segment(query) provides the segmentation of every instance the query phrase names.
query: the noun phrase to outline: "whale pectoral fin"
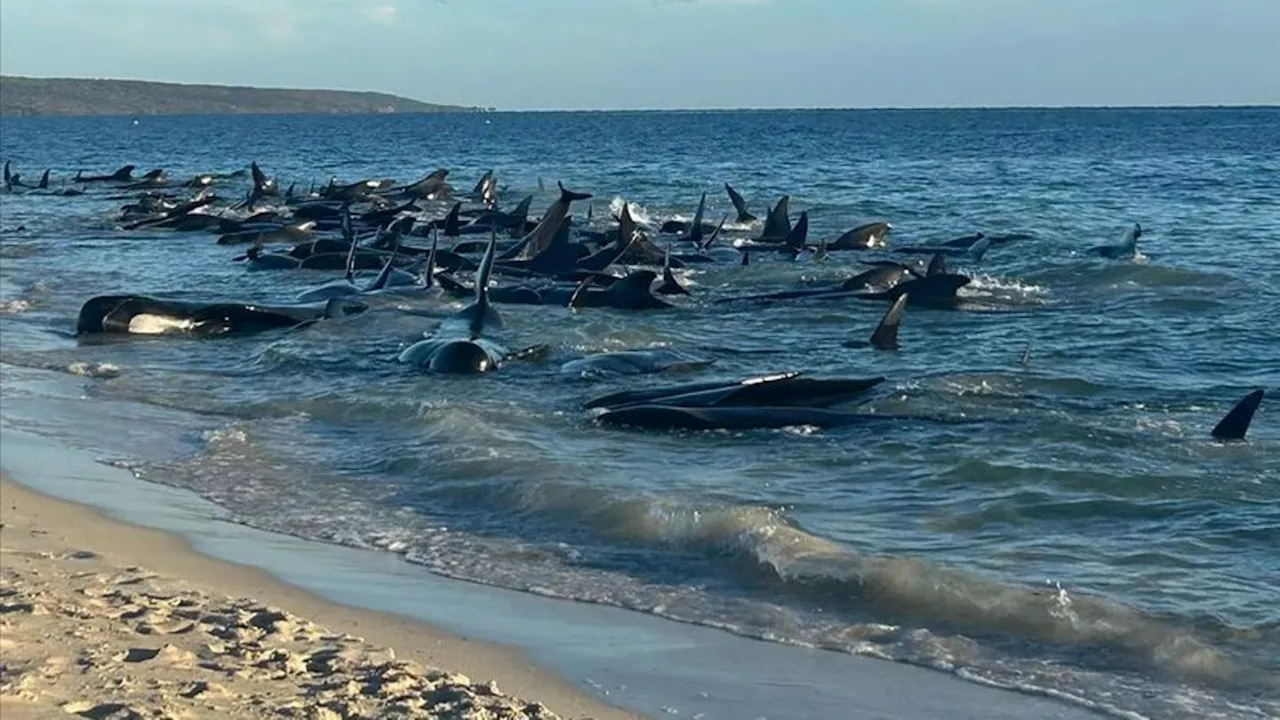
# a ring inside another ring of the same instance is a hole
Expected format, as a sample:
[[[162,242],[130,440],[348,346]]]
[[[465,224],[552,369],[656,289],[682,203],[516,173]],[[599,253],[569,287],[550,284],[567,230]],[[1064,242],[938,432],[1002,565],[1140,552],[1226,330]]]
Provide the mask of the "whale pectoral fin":
[[[1243,440],[1248,430],[1254,416],[1265,394],[1265,390],[1259,389],[1248,394],[1231,409],[1214,428],[1211,434],[1214,439],[1221,440]]]
[[[720,235],[729,216],[726,213],[722,218],[717,227],[709,236],[699,244],[697,248],[699,252],[706,253]]]
[[[595,282],[595,275],[593,274],[584,278],[571,296],[567,305],[568,308],[572,309],[577,307],[580,300],[589,287]]]
[[[967,251],[968,255],[976,262],[981,262],[991,243],[989,238],[983,237],[976,241]]]

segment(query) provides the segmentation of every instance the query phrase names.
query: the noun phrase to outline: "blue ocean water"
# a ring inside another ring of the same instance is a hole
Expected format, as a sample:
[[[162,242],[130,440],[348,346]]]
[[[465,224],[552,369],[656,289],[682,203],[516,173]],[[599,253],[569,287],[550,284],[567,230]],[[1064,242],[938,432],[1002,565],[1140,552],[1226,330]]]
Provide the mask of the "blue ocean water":
[[[254,159],[287,186],[386,177],[406,182],[442,166],[461,190],[493,167],[508,205],[533,192],[538,212],[554,199],[554,180],[590,193],[598,225],[625,200],[656,240],[662,220],[690,217],[702,191],[715,222],[730,208],[722,183],[733,183],[759,217],[783,194],[810,216],[811,238],[830,238],[871,219],[893,223],[892,246],[939,241],[978,231],[1027,235],[955,266],[973,277],[967,311],[908,309],[896,354],[843,346],[869,335],[885,306],[861,301],[715,305],[716,298],[838,282],[890,253],[834,252],[826,261],[759,259],[680,271],[694,294],[673,310],[649,313],[502,306],[514,346],[549,343],[552,357],[477,378],[428,377],[395,364],[396,352],[460,303],[427,293],[299,332],[214,340],[150,339],[93,343],[73,338],[76,311],[91,295],[122,291],[282,302],[338,273],[249,271],[209,234],[120,229],[119,210],[131,195],[99,189],[79,198],[19,191],[0,196],[0,362],[83,375],[88,398],[137,405],[121,462],[146,479],[196,490],[242,522],[318,540],[384,549],[443,574],[560,597],[606,603],[762,638],[921,664],[983,682],[1041,692],[1131,718],[1272,717],[1280,714],[1280,431],[1268,397],[1245,444],[1216,444],[1208,431],[1251,388],[1280,389],[1280,109],[1185,109],[563,113],[353,117],[20,118],[0,120],[0,155],[30,180],[51,166],[56,188],[78,170],[165,167],[173,177],[244,169]],[[969,419],[966,424],[901,421],[849,429],[657,434],[599,428],[578,408],[585,398],[626,387],[794,370],[820,375],[889,378],[866,408],[881,413]],[[665,347],[717,364],[681,377],[589,380],[560,373],[561,363],[594,351]],[[1116,240],[1136,221],[1145,229],[1136,260],[1102,260],[1083,251]],[[159,438],[177,438],[183,451],[156,453]],[[235,178],[220,185],[234,199],[248,188]],[[444,215],[444,201],[427,206],[424,217]],[[760,229],[729,223],[735,238]]]

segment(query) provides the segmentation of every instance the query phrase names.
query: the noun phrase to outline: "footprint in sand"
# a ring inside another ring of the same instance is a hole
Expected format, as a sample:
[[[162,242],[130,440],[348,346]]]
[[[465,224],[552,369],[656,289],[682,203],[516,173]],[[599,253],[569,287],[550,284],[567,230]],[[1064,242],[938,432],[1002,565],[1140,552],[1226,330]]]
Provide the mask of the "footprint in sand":
[[[95,703],[91,701],[78,701],[67,703],[61,707],[65,712],[92,720],[104,720],[111,717],[132,718],[142,716],[127,705],[120,703]]]
[[[217,684],[204,681],[197,681],[192,683],[179,693],[183,698],[192,699],[199,697],[208,698],[227,697],[231,693],[224,687]]]
[[[138,647],[130,648],[126,652],[117,654],[112,659],[117,662],[137,663],[155,660],[162,664],[178,667],[192,667],[196,659],[195,654],[169,644],[165,644],[159,648]]]
[[[143,622],[138,624],[135,629],[139,634],[148,635],[172,635],[185,634],[191,631],[195,628],[195,624],[189,620],[179,619],[156,622]]]

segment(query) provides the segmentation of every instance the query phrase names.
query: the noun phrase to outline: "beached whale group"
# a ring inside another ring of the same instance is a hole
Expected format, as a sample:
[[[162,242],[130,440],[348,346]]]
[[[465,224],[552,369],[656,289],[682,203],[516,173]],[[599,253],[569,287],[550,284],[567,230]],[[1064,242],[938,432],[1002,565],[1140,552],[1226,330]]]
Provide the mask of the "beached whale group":
[[[105,192],[125,201],[118,218],[121,229],[213,233],[217,244],[239,247],[233,259],[254,270],[306,269],[342,272],[344,276],[302,292],[292,301],[267,305],[216,298],[203,302],[127,293],[90,297],[80,309],[76,333],[179,334],[203,338],[308,326],[329,319],[362,315],[379,296],[467,299],[466,305],[400,349],[396,358],[405,366],[430,373],[471,375],[491,372],[512,361],[546,358],[548,346],[508,348],[500,306],[511,304],[644,312],[668,309],[691,294],[672,271],[710,265],[748,265],[754,259],[821,262],[834,252],[878,250],[904,258],[859,260],[866,269],[831,286],[717,298],[714,303],[881,302],[889,306],[868,340],[845,345],[898,350],[898,330],[907,307],[963,311],[970,277],[951,268],[953,263],[979,260],[990,250],[1031,236],[972,234],[931,245],[888,245],[893,226],[885,221],[862,223],[833,238],[812,238],[807,211],[792,220],[787,196],[780,197],[759,221],[742,195],[727,182],[723,188],[734,211],[713,223],[706,218],[707,196],[702,194],[690,221],[669,220],[656,229],[661,245],[636,222],[627,203],[602,223],[588,209],[585,223],[573,218],[573,204],[593,197],[557,184],[552,202],[539,218],[531,216],[533,195],[514,200],[489,170],[467,191],[448,184],[449,170],[440,168],[407,185],[384,179],[284,188],[254,161],[247,170],[173,179],[161,168],[136,176],[133,164],[100,174],[79,173],[58,183],[46,169],[37,183],[28,183],[5,162],[4,192],[72,195]],[[895,418],[848,411],[885,379],[812,378],[791,372],[776,375],[619,392],[585,403],[602,425],[622,427],[689,430],[774,428],[791,426],[836,427]],[[665,350],[636,350],[585,356],[564,365],[562,372],[591,377],[614,377],[699,369],[712,364]],[[1242,399],[1210,434],[1220,440],[1243,440],[1265,392],[1257,389]],[[1134,223],[1118,243],[1090,248],[1084,252],[1111,260],[1135,258],[1142,227]],[[357,283],[357,271],[379,271],[373,281]]]

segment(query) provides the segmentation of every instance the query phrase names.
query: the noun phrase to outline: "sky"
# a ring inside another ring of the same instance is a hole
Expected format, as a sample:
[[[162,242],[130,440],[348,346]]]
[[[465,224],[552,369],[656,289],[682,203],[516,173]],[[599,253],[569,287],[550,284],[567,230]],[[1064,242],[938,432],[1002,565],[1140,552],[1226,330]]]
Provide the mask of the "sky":
[[[429,102],[521,109],[1042,106],[1280,104],[1280,0],[196,0],[3,0],[0,4],[0,73],[47,77],[102,77],[241,85],[385,91]]]

